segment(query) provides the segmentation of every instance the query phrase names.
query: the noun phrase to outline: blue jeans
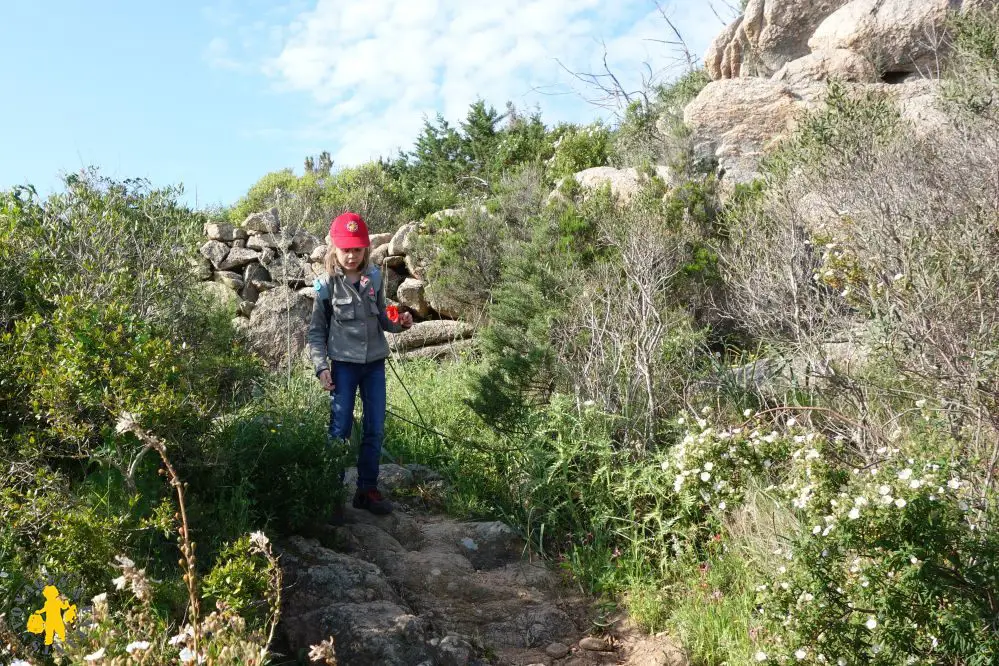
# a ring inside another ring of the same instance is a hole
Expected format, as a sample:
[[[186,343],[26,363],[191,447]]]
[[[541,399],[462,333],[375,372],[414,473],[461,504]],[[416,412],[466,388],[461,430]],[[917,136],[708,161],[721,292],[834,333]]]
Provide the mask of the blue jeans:
[[[362,403],[362,440],[357,461],[358,478],[356,487],[360,490],[377,488],[380,456],[383,438],[386,408],[386,387],[385,360],[368,363],[333,362],[331,372],[335,390],[331,394],[331,419],[329,433],[331,440],[350,440],[356,395],[359,389]]]

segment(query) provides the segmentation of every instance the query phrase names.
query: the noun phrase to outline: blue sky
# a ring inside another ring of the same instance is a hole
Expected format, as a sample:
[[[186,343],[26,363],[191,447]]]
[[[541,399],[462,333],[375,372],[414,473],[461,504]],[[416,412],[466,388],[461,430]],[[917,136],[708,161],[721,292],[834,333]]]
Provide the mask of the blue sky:
[[[580,98],[588,93],[560,67],[559,61],[577,72],[597,70],[606,44],[610,63],[632,89],[639,85],[645,61],[656,78],[669,78],[677,73],[676,52],[658,41],[672,38],[654,0],[500,0],[479,4],[458,0],[294,0],[283,2],[216,0],[161,2],[24,0],[6,5],[0,35],[5,101],[0,107],[0,188],[31,182],[44,193],[59,187],[59,175],[93,165],[112,177],[146,177],[156,185],[183,184],[190,204],[232,203],[264,173],[287,167],[300,171],[304,156],[329,149],[338,165],[354,164],[410,146],[425,117],[441,112],[456,121],[478,96],[500,108],[509,99],[524,108],[540,107],[546,121],[588,121],[607,114]],[[701,56],[727,16],[723,0],[713,8],[707,0],[661,0],[661,8],[681,30],[694,54]]]

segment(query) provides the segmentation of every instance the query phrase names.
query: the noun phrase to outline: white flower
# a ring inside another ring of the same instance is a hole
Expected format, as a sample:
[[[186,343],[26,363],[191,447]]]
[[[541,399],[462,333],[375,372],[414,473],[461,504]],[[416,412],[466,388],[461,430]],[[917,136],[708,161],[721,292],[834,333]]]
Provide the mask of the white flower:
[[[953,490],[958,490],[961,486],[961,480],[957,478],[953,478],[948,481],[947,486]]]
[[[920,560],[914,556],[911,556],[910,559],[911,564],[916,565],[920,564]]]
[[[705,471],[700,474],[700,477],[701,481],[706,482],[710,480],[711,479],[711,475],[710,473]]]
[[[94,652],[85,656],[84,660],[89,662],[92,661],[96,661],[102,659],[105,653],[105,649],[106,648],[102,647]]]
[[[723,501],[718,504],[718,509],[723,511],[726,510],[727,506],[726,502]]]
[[[923,481],[919,479],[914,479],[909,483],[910,488],[914,489],[918,489],[919,488],[923,485]]]
[[[862,507],[869,505],[869,500],[864,496],[859,496],[854,499],[855,506]]]
[[[187,647],[180,651],[179,656],[181,662],[185,664],[193,662],[196,660],[196,656],[193,650]]]
[[[683,425],[687,422],[686,421],[685,417],[682,416],[677,419],[678,426],[679,425]]]
[[[870,631],[876,628],[878,624],[876,619],[874,616],[870,616],[866,622],[865,621],[865,625]]]
[[[796,659],[800,661],[805,659],[807,655],[806,651],[802,649],[798,649],[795,653],[795,655]]]
[[[837,661],[837,666],[847,666],[847,662],[846,659],[841,657]]]
[[[250,539],[251,543],[257,546],[258,548],[263,549],[269,544],[269,539],[262,531],[256,531],[250,534]]]
[[[31,666],[33,665],[29,662],[24,660],[17,659],[19,660],[12,661],[11,666]]]
[[[915,402],[915,406],[920,409],[922,409],[927,403],[926,399],[920,399],[916,401]]]
[[[900,508],[904,508],[907,504],[906,500],[902,498],[897,498],[894,503],[896,507]]]
[[[703,419],[698,418],[696,421],[698,426],[703,430],[707,427],[707,421]]]
[[[131,654],[136,651],[143,651],[149,648],[150,644],[149,641],[134,641],[126,645],[125,649],[127,653]]]
[[[105,603],[107,599],[107,593],[100,593],[92,598],[92,604],[97,605]]]
[[[9,576],[9,574],[5,571],[0,570],[0,578],[8,578]]]
[[[748,408],[744,410],[743,415],[746,418],[750,418],[753,414],[753,410]],[[759,653],[757,654],[761,654],[763,653]]]
[[[891,489],[890,487],[885,485],[881,485],[878,489],[878,493],[883,496],[887,496],[891,493]]]
[[[900,471],[898,475],[899,479],[904,480],[908,480],[912,475],[912,469],[907,468]]]
[[[709,461],[704,464],[704,469],[708,471],[712,471],[714,466],[712,462]]]
[[[856,520],[860,515],[860,510],[855,507],[848,512],[848,517],[852,520]]]
[[[120,577],[113,579],[112,582],[117,590],[123,590],[126,584],[126,579],[124,576],[120,576]]]
[[[757,662],[764,662],[768,660],[767,654],[761,651],[755,653],[754,657]]]
[[[712,408],[710,406],[706,406],[702,408],[701,413],[703,415],[707,415],[711,413],[712,412]]]
[[[813,527],[812,533],[815,535],[819,534],[822,530],[822,526],[817,525]]]
[[[586,408],[590,408],[594,406],[595,406],[595,401],[591,399],[589,399],[583,402],[583,406]]]
[[[804,601],[809,602],[810,602],[814,599],[814,595],[810,593],[805,593],[802,597]]]

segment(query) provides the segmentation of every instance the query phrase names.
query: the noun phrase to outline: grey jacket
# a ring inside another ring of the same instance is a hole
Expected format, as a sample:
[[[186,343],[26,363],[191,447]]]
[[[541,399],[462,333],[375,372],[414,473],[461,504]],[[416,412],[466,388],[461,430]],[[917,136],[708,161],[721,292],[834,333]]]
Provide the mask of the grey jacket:
[[[316,290],[308,335],[309,354],[317,375],[322,371],[329,368],[329,361],[337,362],[368,363],[386,358],[389,354],[389,346],[382,331],[399,332],[403,326],[391,322],[385,313],[386,305],[381,286],[382,282],[379,268],[372,266],[362,275],[360,288],[356,289],[339,269],[332,277],[323,275],[313,283]],[[330,311],[326,312],[327,303]]]

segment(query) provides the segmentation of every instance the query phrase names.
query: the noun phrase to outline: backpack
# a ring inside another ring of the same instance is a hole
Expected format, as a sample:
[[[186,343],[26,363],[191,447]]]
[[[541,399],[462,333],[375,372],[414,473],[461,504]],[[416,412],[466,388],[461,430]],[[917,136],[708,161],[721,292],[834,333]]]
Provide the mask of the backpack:
[[[313,285],[322,304],[325,318],[329,327],[332,314],[331,291],[329,286],[330,276],[326,275],[316,278]],[[368,276],[376,293],[380,293],[382,286],[382,279],[381,272],[377,266],[373,266],[364,275]]]

